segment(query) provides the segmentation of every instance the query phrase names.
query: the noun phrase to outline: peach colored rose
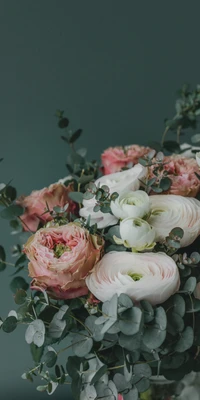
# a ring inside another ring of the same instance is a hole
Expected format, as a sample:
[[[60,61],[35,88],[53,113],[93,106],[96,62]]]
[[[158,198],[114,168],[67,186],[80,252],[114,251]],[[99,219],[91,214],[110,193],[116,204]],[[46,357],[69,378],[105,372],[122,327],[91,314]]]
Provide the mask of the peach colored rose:
[[[69,192],[73,191],[73,184],[69,184],[67,187],[64,185],[59,183],[57,184],[51,184],[48,188],[44,188],[40,190],[34,191],[28,196],[22,196],[17,200],[17,204],[19,204],[25,208],[24,214],[21,216],[21,220],[24,222],[23,227],[25,231],[31,230],[29,231],[35,232],[41,222],[43,224],[52,220],[52,216],[49,212],[45,213],[48,203],[49,210],[52,211],[55,206],[64,207],[68,202],[68,211],[73,213],[76,209],[76,205],[73,201],[69,199],[68,194]]]
[[[31,283],[31,288],[38,290],[46,290],[52,297],[60,299],[65,299],[78,297],[87,294],[88,290],[85,283],[85,279],[89,272],[100,259],[103,246],[103,241],[98,235],[90,235],[88,231],[75,223],[69,223],[69,224],[57,227],[52,227],[39,229],[35,234],[30,237],[24,247],[24,251],[30,261],[29,266],[29,274],[33,279]]]
[[[138,163],[139,158],[142,157],[148,153],[151,149],[148,147],[141,146],[137,145],[129,145],[131,146],[119,147],[111,147],[105,150],[102,155],[101,157],[103,166],[103,171],[105,175],[113,173],[118,172],[123,168],[128,166],[129,164],[132,166]]]
[[[164,157],[164,162],[168,163],[164,167],[164,171],[168,171],[168,177],[172,180],[172,184],[169,190],[164,193],[167,194],[171,194],[184,196],[191,197],[196,197],[196,196],[200,190],[200,180],[196,177],[195,172],[199,173],[199,168],[197,163],[195,159],[184,157],[180,155],[174,155],[172,156],[168,156]],[[154,176],[152,172],[153,167],[150,167],[150,177]]]

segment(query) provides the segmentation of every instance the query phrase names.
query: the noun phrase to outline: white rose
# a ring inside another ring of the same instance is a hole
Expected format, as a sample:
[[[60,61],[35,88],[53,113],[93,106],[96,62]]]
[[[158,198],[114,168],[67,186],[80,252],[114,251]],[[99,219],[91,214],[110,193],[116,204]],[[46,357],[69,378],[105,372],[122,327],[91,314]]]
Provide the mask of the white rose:
[[[137,163],[134,167],[124,171],[112,174],[106,175],[100,178],[95,181],[96,186],[102,187],[100,186],[107,185],[112,193],[116,192],[120,194],[123,192],[127,192],[131,190],[138,190],[140,186],[140,179],[144,178],[147,174],[147,169],[141,165]],[[91,199],[83,201],[83,207],[79,213],[81,217],[87,219],[90,214],[91,218],[90,223],[92,225],[96,223],[98,228],[101,229],[116,224],[118,220],[114,215],[107,213],[103,213],[100,211],[94,213],[93,209],[96,203],[95,197]]]
[[[86,279],[86,283],[89,289],[94,295],[98,299],[103,302],[111,299],[116,292],[118,296],[122,293],[124,293],[131,297],[134,301],[147,300],[153,305],[159,304],[165,301],[179,289],[180,281],[178,269],[173,259],[164,253],[142,253],[120,252],[111,252],[105,255],[104,255],[100,262],[96,264],[91,273]]]
[[[154,226],[156,233],[156,241],[162,241],[168,236],[170,232],[173,228],[178,227],[182,228],[184,232],[184,236],[181,240],[181,247],[187,246],[194,242],[200,233],[200,202],[196,199],[184,197],[176,195],[151,195],[150,198],[150,209],[152,213],[148,221],[150,225]]]
[[[138,191],[133,191],[126,193],[122,193],[115,201],[111,201],[111,208],[112,212],[116,217],[120,219],[124,219],[128,217],[137,218],[142,218],[149,213],[150,206],[150,202],[149,197],[146,192],[145,192],[141,190],[136,190]]]
[[[114,239],[117,244],[122,244],[128,248],[132,248],[132,251],[141,251],[148,250],[152,249],[155,245],[154,238],[155,240],[155,230],[146,221],[139,218],[127,218],[120,222],[120,233],[121,239],[119,239],[114,235]]]

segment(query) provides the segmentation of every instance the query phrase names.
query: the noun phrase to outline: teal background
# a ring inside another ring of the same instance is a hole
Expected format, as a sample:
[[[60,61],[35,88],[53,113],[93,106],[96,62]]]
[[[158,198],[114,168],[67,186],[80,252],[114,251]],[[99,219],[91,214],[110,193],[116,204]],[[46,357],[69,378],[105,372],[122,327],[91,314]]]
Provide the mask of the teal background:
[[[66,172],[65,165],[67,148],[60,138],[61,133],[57,128],[54,113],[57,108],[65,109],[71,121],[71,129],[84,128],[84,135],[79,144],[89,147],[89,158],[98,158],[102,150],[111,145],[138,143],[144,144],[153,139],[159,139],[163,130],[163,118],[173,116],[175,92],[184,82],[199,83],[200,58],[199,51],[199,26],[200,4],[198,0],[187,1],[109,0],[34,0],[0,0],[0,139],[0,157],[4,157],[4,162],[0,166],[2,183],[12,179],[20,194],[44,187],[64,176]],[[48,395],[35,392],[35,385],[21,380],[21,373],[32,365],[28,347],[24,340],[24,329],[20,328],[11,334],[1,332],[0,349],[0,397],[14,398],[45,399]],[[1,275],[0,296],[0,316],[5,317],[10,309],[15,307],[11,292],[8,287],[11,271],[8,267]],[[10,238],[8,224],[1,219],[0,226],[0,243],[9,249],[14,239]],[[64,386],[56,391],[52,398],[71,400],[69,390]]]

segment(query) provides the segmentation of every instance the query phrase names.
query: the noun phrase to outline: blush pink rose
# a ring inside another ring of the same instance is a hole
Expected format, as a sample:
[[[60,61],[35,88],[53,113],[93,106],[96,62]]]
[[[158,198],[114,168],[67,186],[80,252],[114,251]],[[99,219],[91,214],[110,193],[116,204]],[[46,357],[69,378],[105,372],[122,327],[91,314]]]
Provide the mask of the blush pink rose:
[[[48,187],[41,190],[34,191],[28,196],[22,196],[17,200],[17,204],[21,205],[25,209],[24,213],[21,217],[21,220],[24,222],[23,227],[25,231],[29,230],[34,232],[38,229],[39,223],[45,224],[47,222],[52,220],[52,216],[49,212],[45,213],[48,203],[49,210],[52,211],[55,206],[63,207],[68,203],[68,211],[74,213],[76,209],[76,205],[68,196],[69,192],[73,191],[73,185],[71,182],[67,187],[63,184],[57,183],[59,184],[53,184]]]
[[[168,171],[168,177],[172,180],[172,184],[169,190],[164,193],[169,194],[179,195],[187,197],[196,197],[196,196],[200,190],[200,180],[196,177],[195,172],[199,173],[199,168],[197,163],[195,159],[184,157],[180,155],[174,155],[172,156],[168,156],[164,157],[164,162],[168,163],[164,167],[164,171]],[[153,167],[150,167],[150,177],[154,177],[152,171]]]
[[[130,145],[130,146],[109,148],[104,151],[101,157],[103,167],[103,171],[104,175],[105,175],[121,171],[122,168],[126,167],[130,164],[132,166],[138,163],[139,158],[140,158],[147,154],[147,153],[152,150],[148,147],[141,146],[137,145]]]
[[[123,397],[120,393],[118,396],[118,400],[123,400]]]
[[[100,260],[104,242],[98,235],[90,235],[88,231],[75,223],[69,223],[69,224],[57,227],[52,227],[39,229],[35,234],[30,237],[24,247],[24,251],[30,261],[29,266],[29,274],[33,279],[31,283],[31,288],[37,290],[46,290],[53,298],[62,299],[66,299],[78,297],[87,294],[88,290],[85,282],[85,278],[96,263]]]

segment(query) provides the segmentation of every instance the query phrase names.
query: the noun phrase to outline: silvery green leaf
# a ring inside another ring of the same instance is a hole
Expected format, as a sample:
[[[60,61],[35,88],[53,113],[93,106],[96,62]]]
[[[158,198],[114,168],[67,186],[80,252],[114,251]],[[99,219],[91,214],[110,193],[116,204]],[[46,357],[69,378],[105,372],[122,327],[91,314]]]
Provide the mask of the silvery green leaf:
[[[107,332],[115,323],[117,320],[117,318],[111,317],[108,319],[107,320],[103,326],[103,328],[101,330],[101,334],[103,334]]]
[[[93,340],[92,338],[88,336],[88,332],[86,331],[81,331],[75,335],[74,334],[73,343],[72,349],[75,355],[79,357],[85,357],[91,351],[93,344]]]
[[[124,394],[123,395],[123,399],[126,400],[136,400],[140,399],[138,397],[138,392],[137,388],[135,388],[131,389],[128,393]]]
[[[35,333],[33,337],[33,342],[36,346],[41,347],[43,345],[45,337],[44,333],[40,331],[39,331],[35,332]]]
[[[51,322],[50,323],[48,332],[49,336],[55,339],[59,339],[62,334],[62,333],[66,326],[66,321],[63,321],[57,318],[57,315],[55,314]]]
[[[142,320],[142,311],[137,307],[131,307],[133,308],[129,309],[122,314],[120,318],[119,325],[121,332],[125,334],[126,335],[133,335],[139,332]]]
[[[89,385],[88,385],[86,386],[85,386],[83,391],[80,394],[80,400],[95,400],[97,398],[97,394],[96,390],[93,386]]]
[[[18,316],[15,310],[11,310],[8,314],[8,318],[10,316],[14,316],[17,320],[18,318]]]
[[[147,378],[151,377],[152,373],[151,367],[146,363],[142,363],[134,365],[133,371],[135,375],[142,377],[146,377]]]
[[[33,340],[34,335],[36,332],[36,331],[33,325],[31,324],[30,324],[27,329],[25,333],[25,339],[28,344],[31,344]]]
[[[85,322],[85,324],[92,333],[93,335],[93,339],[98,342],[102,340],[104,335],[101,332],[97,324],[95,324],[97,317],[93,316],[88,316]]]
[[[65,304],[63,305],[62,305],[59,311],[55,314],[56,318],[62,320],[63,317],[69,308],[69,306]]]
[[[53,394],[58,386],[58,383],[56,382],[50,381],[51,385],[50,387],[48,386],[47,392],[49,395]]]

